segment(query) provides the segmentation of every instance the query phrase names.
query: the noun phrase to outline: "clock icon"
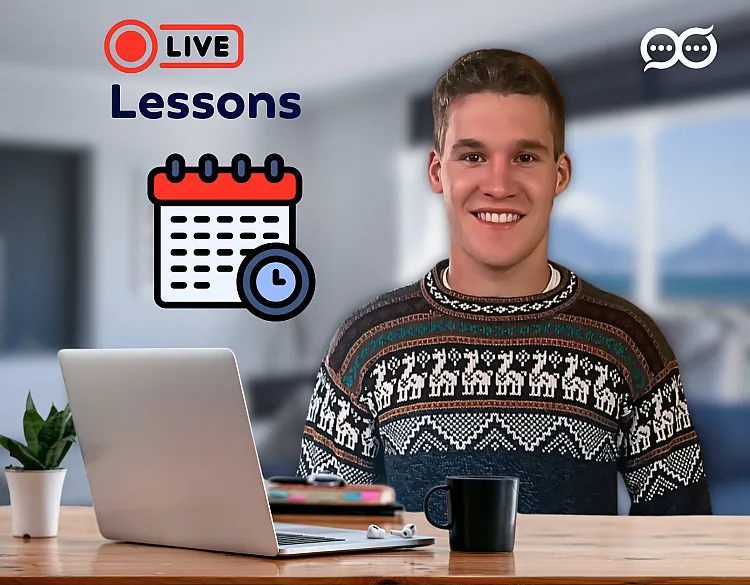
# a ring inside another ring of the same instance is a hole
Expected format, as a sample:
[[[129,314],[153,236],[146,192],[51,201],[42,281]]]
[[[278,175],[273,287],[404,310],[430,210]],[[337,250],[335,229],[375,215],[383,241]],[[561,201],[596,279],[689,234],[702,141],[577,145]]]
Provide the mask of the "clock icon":
[[[243,259],[237,274],[237,287],[240,298],[248,310],[256,316],[268,321],[282,321],[297,316],[309,303],[314,293],[315,280],[312,266],[308,259],[297,248],[281,243],[273,243],[259,246]]]

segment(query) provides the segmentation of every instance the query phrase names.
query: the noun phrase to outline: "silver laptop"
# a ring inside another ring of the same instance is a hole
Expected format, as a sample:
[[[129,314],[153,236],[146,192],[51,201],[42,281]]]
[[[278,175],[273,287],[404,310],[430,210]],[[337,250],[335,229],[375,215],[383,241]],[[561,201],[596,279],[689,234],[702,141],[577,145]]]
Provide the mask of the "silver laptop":
[[[235,356],[230,349],[158,349],[63,349],[58,354],[100,532],[104,539],[272,557],[277,556],[390,549],[434,544],[434,537],[416,535],[410,539],[388,534],[384,539],[367,538],[366,519],[360,531],[273,522]]]

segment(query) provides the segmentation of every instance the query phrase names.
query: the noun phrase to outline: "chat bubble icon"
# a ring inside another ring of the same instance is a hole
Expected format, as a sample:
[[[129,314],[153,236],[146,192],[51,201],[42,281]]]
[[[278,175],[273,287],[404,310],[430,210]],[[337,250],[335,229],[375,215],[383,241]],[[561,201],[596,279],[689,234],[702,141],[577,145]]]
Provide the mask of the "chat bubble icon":
[[[650,30],[642,39],[640,47],[642,57],[645,63],[644,72],[650,69],[666,69],[671,67],[679,61],[685,66],[692,69],[699,69],[707,67],[715,58],[717,54],[717,42],[712,33],[713,25],[707,28],[693,27],[688,29],[678,36],[670,29],[661,27]],[[706,38],[699,43],[691,44],[685,44],[686,39],[694,35],[702,35]],[[706,58],[700,61],[694,61],[687,58],[684,53],[701,54],[707,54]],[[658,35],[665,35],[669,40],[666,44],[652,42]],[[672,54],[669,58],[664,60],[666,56]]]

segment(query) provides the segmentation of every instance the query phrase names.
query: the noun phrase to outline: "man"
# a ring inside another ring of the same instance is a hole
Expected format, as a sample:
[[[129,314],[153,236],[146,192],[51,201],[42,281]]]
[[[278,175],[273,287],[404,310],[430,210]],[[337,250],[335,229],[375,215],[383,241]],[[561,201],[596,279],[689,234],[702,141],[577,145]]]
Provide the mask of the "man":
[[[433,191],[443,195],[450,228],[450,255],[416,283],[385,294],[357,310],[339,327],[320,368],[305,424],[298,474],[335,472],[351,483],[387,483],[395,488],[398,500],[410,511],[421,510],[426,491],[450,475],[512,475],[520,478],[519,512],[530,513],[617,514],[617,470],[622,473],[631,498],[631,514],[711,514],[711,507],[698,438],[692,426],[674,354],[653,320],[632,303],[591,285],[567,268],[547,258],[548,228],[554,199],[566,189],[571,177],[571,160],[564,150],[565,102],[553,78],[543,66],[527,55],[507,50],[484,50],[467,54],[454,63],[436,85],[433,97],[435,144],[429,155],[428,175]]]

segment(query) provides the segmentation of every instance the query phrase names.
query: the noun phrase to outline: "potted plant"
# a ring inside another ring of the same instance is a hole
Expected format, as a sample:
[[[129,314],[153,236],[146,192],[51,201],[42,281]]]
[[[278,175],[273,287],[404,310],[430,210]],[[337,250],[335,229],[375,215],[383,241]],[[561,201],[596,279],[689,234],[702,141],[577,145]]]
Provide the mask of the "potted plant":
[[[58,411],[53,402],[46,420],[39,414],[29,391],[23,418],[23,428],[26,444],[0,435],[0,443],[21,466],[8,465],[5,472],[9,490],[12,513],[12,535],[19,537],[46,538],[57,536],[62,490],[66,472],[60,465],[76,439],[76,435],[69,404],[62,411]]]

